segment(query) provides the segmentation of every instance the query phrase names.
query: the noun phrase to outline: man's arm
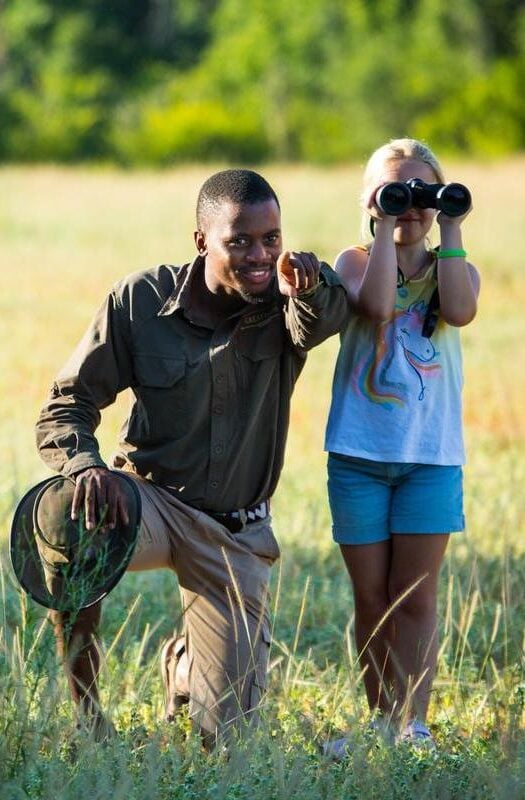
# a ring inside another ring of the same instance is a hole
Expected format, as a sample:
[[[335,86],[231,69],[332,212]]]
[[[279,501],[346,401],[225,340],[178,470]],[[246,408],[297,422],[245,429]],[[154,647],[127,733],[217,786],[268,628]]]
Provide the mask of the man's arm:
[[[114,402],[117,394],[131,384],[133,380],[128,332],[128,319],[115,295],[111,294],[99,309],[86,333],[69,360],[59,373],[36,424],[37,447],[44,462],[52,469],[75,478],[77,486],[73,503],[73,519],[85,504],[87,528],[95,528],[99,510],[107,506],[106,525],[113,526],[119,513],[125,521],[127,514],[123,508],[120,488],[107,468],[100,454],[95,432],[101,419],[100,410]]]
[[[319,262],[313,253],[293,253],[285,252],[279,258],[277,266],[280,292],[288,298],[285,307],[285,318],[287,330],[292,343],[301,349],[308,350],[320,343],[343,328],[351,312],[347,293],[341,281],[334,271],[326,264]]]
[[[114,294],[110,294],[98,311],[78,346],[58,375],[36,424],[36,440],[41,457],[50,468],[69,476],[89,467],[104,466],[94,433],[100,422],[100,410],[114,402],[117,394],[132,383],[131,359],[127,331],[128,323]]]

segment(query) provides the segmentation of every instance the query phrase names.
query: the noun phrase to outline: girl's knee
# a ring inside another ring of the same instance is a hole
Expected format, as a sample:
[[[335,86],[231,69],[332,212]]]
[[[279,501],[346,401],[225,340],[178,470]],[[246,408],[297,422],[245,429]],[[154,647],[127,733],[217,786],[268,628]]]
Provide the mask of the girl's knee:
[[[356,615],[363,619],[369,620],[374,623],[379,621],[388,611],[389,607],[388,596],[384,591],[378,591],[374,593],[373,591],[365,592],[354,592],[355,607]]]
[[[436,589],[434,585],[427,584],[423,581],[418,584],[398,584],[392,583],[390,587],[390,600],[392,604],[398,603],[395,614],[400,613],[418,618],[434,614],[436,611]]]

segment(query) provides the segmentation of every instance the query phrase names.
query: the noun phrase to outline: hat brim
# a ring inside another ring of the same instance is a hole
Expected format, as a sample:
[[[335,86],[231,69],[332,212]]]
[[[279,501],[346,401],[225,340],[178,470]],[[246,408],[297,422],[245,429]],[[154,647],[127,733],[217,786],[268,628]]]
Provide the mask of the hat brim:
[[[107,531],[109,556],[89,581],[80,581],[81,585],[75,585],[74,590],[56,595],[49,591],[42,562],[35,538],[33,521],[35,504],[42,491],[52,483],[64,480],[63,476],[54,476],[43,481],[30,489],[20,500],[14,514],[10,536],[10,557],[15,576],[24,590],[37,602],[44,607],[60,611],[74,611],[90,607],[104,598],[117,584],[126,570],[132,557],[138,536],[141,516],[141,501],[139,491],[132,479],[120,472],[116,473],[124,486],[130,523],[126,524],[119,523],[115,529]]]

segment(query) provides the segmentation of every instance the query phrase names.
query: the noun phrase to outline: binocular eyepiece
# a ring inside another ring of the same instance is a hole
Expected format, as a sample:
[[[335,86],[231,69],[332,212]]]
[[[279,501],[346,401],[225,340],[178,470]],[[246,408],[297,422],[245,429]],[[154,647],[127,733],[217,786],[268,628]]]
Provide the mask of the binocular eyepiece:
[[[376,205],[387,215],[396,216],[403,215],[410,207],[423,208],[434,208],[451,217],[463,216],[470,208],[472,201],[471,195],[466,186],[458,183],[441,184],[437,183],[427,184],[422,179],[413,178],[403,182],[388,182],[377,191],[375,198]]]

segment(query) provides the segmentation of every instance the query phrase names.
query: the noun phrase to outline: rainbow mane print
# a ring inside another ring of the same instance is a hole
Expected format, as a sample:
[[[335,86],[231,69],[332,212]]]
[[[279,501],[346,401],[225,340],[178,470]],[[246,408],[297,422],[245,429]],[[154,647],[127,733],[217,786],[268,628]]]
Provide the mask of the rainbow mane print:
[[[439,354],[431,340],[422,336],[421,332],[427,306],[423,301],[418,301],[407,308],[396,310],[391,320],[378,325],[374,348],[361,359],[353,373],[352,384],[355,391],[372,402],[377,403],[388,409],[406,404],[411,392],[416,391],[418,401],[424,400],[428,380],[442,368],[438,361]],[[397,348],[401,348],[404,360],[411,368],[405,380],[392,380],[391,369]],[[414,378],[414,383],[409,379],[412,374]]]

